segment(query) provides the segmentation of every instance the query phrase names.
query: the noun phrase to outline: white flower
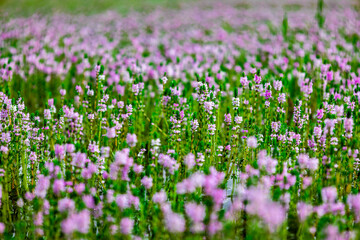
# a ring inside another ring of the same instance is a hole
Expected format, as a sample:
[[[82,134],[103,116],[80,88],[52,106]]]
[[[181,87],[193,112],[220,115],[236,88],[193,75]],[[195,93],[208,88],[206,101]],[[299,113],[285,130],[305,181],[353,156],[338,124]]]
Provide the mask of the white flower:
[[[105,80],[105,75],[99,75],[98,79],[101,81]]]
[[[166,84],[168,80],[166,76],[162,77],[161,79],[163,82],[163,84]]]

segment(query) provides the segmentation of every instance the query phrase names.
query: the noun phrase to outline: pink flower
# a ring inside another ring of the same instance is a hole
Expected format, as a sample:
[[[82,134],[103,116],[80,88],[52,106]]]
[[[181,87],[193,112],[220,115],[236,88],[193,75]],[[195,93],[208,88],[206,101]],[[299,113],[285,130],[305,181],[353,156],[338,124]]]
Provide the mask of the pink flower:
[[[0,234],[3,234],[5,230],[5,224],[1,222],[0,223]]]
[[[138,174],[142,172],[143,170],[143,166],[142,165],[134,164],[133,167],[134,172]]]
[[[107,133],[105,135],[106,137],[111,138],[115,138],[116,136],[116,128],[114,127],[110,128],[107,128]]]
[[[132,147],[136,146],[137,140],[137,136],[134,134],[132,134],[128,133],[126,137],[126,141],[129,146]]]
[[[204,206],[193,203],[186,203],[185,206],[185,211],[186,213],[193,222],[200,222],[204,220],[206,214]]]
[[[299,164],[302,169],[307,167],[308,165],[309,160],[309,156],[306,154],[299,154],[298,161]]]
[[[337,197],[337,189],[334,187],[326,187],[321,190],[321,192],[322,198],[325,203],[334,203]]]
[[[150,189],[152,187],[153,183],[153,179],[150,177],[144,176],[141,181],[141,182],[144,186],[146,189]]]
[[[224,115],[225,119],[224,118],[225,124],[226,122],[228,126],[229,125],[231,124],[231,114],[229,113]]]
[[[133,228],[134,222],[135,221],[128,218],[123,218],[122,220],[121,218],[120,225],[120,229],[121,233],[127,235],[131,233]]]
[[[86,207],[90,209],[94,209],[95,207],[95,202],[93,196],[89,195],[84,195],[82,198],[83,202],[85,203]]]
[[[76,192],[80,195],[85,189],[85,184],[84,183],[80,183],[76,185],[75,184],[74,188]]]
[[[184,160],[184,164],[186,165],[188,170],[192,169],[195,165],[196,164],[195,161],[195,155],[191,153],[189,153],[189,154],[185,156]]]
[[[66,95],[66,90],[65,89],[61,89],[60,92],[61,97],[62,96]]]
[[[66,152],[69,153],[73,153],[75,151],[75,147],[74,144],[66,144],[65,147]]]
[[[301,202],[300,201],[297,205],[297,210],[299,215],[300,221],[302,221],[306,220],[307,217],[312,213],[313,209],[311,205]]]
[[[185,222],[184,218],[180,215],[172,212],[169,212],[165,217],[165,225],[169,232],[174,233],[179,233],[184,232],[185,228]]]
[[[87,210],[83,210],[82,212],[76,213],[71,214],[69,217],[61,222],[61,226],[63,233],[69,235],[76,231],[77,231],[84,234],[88,232],[90,227],[90,212]]]
[[[256,137],[254,136],[252,136],[248,138],[247,141],[247,146],[250,148],[256,148],[258,146]]]
[[[73,211],[75,208],[75,204],[73,200],[68,198],[65,198],[58,201],[58,210],[61,212],[63,212],[67,210],[69,211]]]
[[[116,200],[115,201],[119,208],[122,210],[126,208],[130,207],[129,199],[128,198],[127,194],[121,194],[116,196]]]
[[[324,115],[324,110],[323,109],[319,109],[317,112],[317,117],[318,119],[322,119],[322,118]]]
[[[63,179],[56,179],[53,184],[53,190],[56,195],[60,194],[58,193],[61,192],[65,191],[65,183]]]
[[[345,118],[344,121],[344,127],[347,132],[352,133],[354,122],[352,118]]]
[[[321,127],[314,127],[314,135],[318,138],[320,138],[322,133],[322,131]]]
[[[42,198],[45,198],[47,193],[47,191],[50,186],[50,181],[49,177],[45,177],[44,175],[39,175],[38,180],[38,182],[35,188],[35,196]]]
[[[48,103],[49,107],[52,107],[54,104],[54,99],[48,99]]]
[[[165,202],[166,202],[167,198],[166,192],[163,190],[161,190],[161,191],[154,194],[152,199],[154,203],[158,203],[161,204]]]

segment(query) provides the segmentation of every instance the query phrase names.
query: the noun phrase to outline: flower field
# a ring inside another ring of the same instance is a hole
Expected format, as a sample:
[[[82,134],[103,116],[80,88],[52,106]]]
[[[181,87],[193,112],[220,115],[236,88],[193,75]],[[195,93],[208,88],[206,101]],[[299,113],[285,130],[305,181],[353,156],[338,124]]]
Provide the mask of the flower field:
[[[147,11],[131,10],[124,15],[112,10],[91,14],[55,12],[25,16],[0,13],[0,239],[278,239],[360,239],[360,10],[356,1],[256,1],[203,1],[151,8]]]

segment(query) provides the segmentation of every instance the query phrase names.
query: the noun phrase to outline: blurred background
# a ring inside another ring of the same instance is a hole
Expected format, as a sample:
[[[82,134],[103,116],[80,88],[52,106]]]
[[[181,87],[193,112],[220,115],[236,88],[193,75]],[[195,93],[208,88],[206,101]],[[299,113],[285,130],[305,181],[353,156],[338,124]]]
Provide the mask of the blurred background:
[[[125,14],[128,12],[133,10],[138,11],[150,11],[157,7],[178,8],[184,3],[195,2],[190,0],[0,0],[0,11],[3,15],[5,13],[11,15],[22,15],[27,16],[35,13],[46,14],[56,12],[63,12],[75,14],[75,13],[90,14],[95,14],[110,10]]]
[[[306,6],[311,8],[316,7],[317,0],[0,0],[0,14],[11,17],[22,16],[29,16],[35,13],[44,14],[48,14],[58,12],[73,14],[79,13],[87,15],[100,13],[111,10],[123,14],[133,11],[149,12],[157,8],[171,8],[175,9],[180,8],[184,5],[203,3],[216,2],[231,2],[235,8],[247,8],[259,6],[264,7],[265,4],[267,7],[282,6],[287,11],[297,11]],[[343,3],[350,4],[359,11],[360,9],[360,0],[325,0],[324,3],[329,6],[334,5],[341,6]]]

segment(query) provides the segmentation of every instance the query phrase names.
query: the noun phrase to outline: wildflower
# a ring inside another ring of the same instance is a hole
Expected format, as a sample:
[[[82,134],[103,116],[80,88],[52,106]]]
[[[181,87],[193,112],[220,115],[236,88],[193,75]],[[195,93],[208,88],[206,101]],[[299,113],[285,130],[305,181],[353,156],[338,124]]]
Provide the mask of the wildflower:
[[[281,103],[285,103],[286,102],[286,98],[285,95],[286,97],[285,93],[279,93],[278,102]]]
[[[275,90],[280,91],[282,87],[282,81],[274,81],[273,84]]]
[[[63,96],[67,95],[66,94],[66,90],[65,89],[61,89],[60,91],[60,95]]]
[[[62,199],[61,198],[58,202],[58,210],[61,212],[68,211],[73,212],[71,211],[75,210],[75,203],[72,199],[66,198]]]
[[[353,129],[354,122],[352,118],[345,118],[344,121],[344,126],[345,130],[349,133],[352,133]]]
[[[160,204],[165,203],[165,202],[167,198],[166,194],[164,190],[161,190],[161,191],[154,194],[152,199],[154,203],[158,203]]]
[[[208,127],[208,129],[210,133],[208,134],[213,135],[215,134],[216,126],[215,124],[209,124]]]
[[[314,127],[314,135],[318,138],[320,138],[322,133],[322,131],[321,127]]]
[[[0,223],[0,234],[3,234],[5,230],[5,224],[1,222]]]
[[[234,107],[235,110],[239,108],[240,106],[240,99],[238,98],[233,98],[232,103]]]
[[[231,114],[229,113],[227,114],[225,114],[225,119],[224,120],[227,124],[228,125],[232,124],[231,123]]]
[[[257,140],[255,136],[252,136],[248,138],[247,141],[247,146],[250,148],[256,148],[257,146]]]
[[[61,222],[61,226],[63,233],[69,235],[76,231],[85,234],[89,231],[90,225],[90,212],[87,210],[83,210],[82,212],[76,213],[71,214],[69,217]]]
[[[195,158],[194,154],[190,153],[189,154],[185,156],[184,160],[184,164],[186,165],[188,170],[192,169],[195,165],[196,164],[195,162]]]
[[[122,234],[126,235],[131,234],[133,228],[134,222],[134,220],[127,218],[122,218],[120,222],[120,230]]]
[[[324,110],[323,109],[319,109],[317,112],[317,117],[318,119],[322,119],[324,115]]]
[[[41,198],[45,198],[48,189],[50,185],[50,181],[48,177],[46,177],[43,175],[39,175],[38,180],[38,182],[36,186],[34,191],[35,195],[36,196]]]
[[[53,184],[53,190],[56,195],[57,195],[61,192],[65,191],[65,184],[64,180],[60,179],[56,179]]]
[[[166,76],[162,77],[161,79],[163,83],[164,86],[167,82],[168,80],[168,78]]]
[[[199,124],[197,120],[198,119],[195,119],[191,121],[191,126],[192,124],[191,130],[194,132],[196,132],[199,126]]]
[[[104,81],[105,79],[105,75],[99,75],[98,77],[99,81]]]
[[[312,206],[302,202],[299,202],[297,205],[297,209],[299,217],[302,222],[306,220],[306,219],[312,212],[313,211]]]
[[[271,127],[274,132],[278,132],[280,128],[281,124],[281,122],[272,122],[271,125]]]
[[[169,232],[174,233],[180,233],[185,231],[185,222],[184,218],[180,215],[175,213],[167,213],[165,217],[165,225]]]
[[[195,223],[203,221],[205,217],[205,207],[201,205],[198,205],[194,203],[186,203],[185,206],[185,211],[186,213],[193,222]]]
[[[128,195],[124,194],[119,194],[121,195],[117,195],[115,201],[119,208],[123,210],[124,209],[130,207],[130,203],[128,197]]]
[[[235,116],[235,119],[234,120],[236,124],[240,125],[242,123],[243,119],[241,116]]]
[[[138,174],[141,174],[139,173],[143,172],[143,168],[144,168],[142,165],[134,164],[133,167],[134,172]]]
[[[151,177],[144,176],[141,181],[141,182],[144,186],[146,189],[150,189],[152,187],[153,183],[153,181]]]
[[[334,187],[326,187],[321,190],[321,195],[324,202],[329,203],[334,203],[337,197],[337,189]]]
[[[107,128],[107,133],[105,135],[106,137],[111,138],[115,138],[116,136],[116,128],[114,127],[110,128]]]
[[[129,146],[132,147],[136,146],[137,140],[137,136],[134,134],[132,134],[128,133],[126,137],[126,141]]]

